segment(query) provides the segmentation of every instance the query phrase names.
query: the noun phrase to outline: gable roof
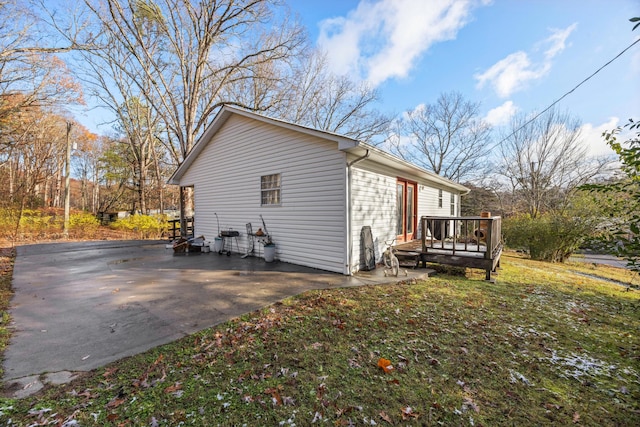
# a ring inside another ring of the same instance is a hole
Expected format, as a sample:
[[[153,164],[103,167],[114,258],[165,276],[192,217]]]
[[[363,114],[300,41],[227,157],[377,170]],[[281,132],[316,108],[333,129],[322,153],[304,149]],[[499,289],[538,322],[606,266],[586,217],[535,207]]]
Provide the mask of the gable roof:
[[[420,177],[433,183],[453,189],[463,194],[467,194],[470,190],[464,186],[426,170],[366,143],[349,137],[328,131],[324,131],[274,118],[240,108],[224,105],[199,139],[185,159],[168,180],[169,184],[179,184],[180,179],[214,136],[230,117],[235,114],[279,127],[314,136],[322,139],[336,142],[339,150],[354,154],[359,157],[367,155],[370,160]]]

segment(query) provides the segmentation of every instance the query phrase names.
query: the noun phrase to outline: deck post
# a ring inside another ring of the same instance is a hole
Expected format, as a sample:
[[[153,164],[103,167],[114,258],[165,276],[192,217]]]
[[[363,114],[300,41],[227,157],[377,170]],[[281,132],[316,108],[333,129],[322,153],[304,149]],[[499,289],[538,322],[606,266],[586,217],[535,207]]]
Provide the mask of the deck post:
[[[490,260],[490,265],[492,265],[493,255],[493,218],[487,218],[487,229],[486,246],[485,259]],[[488,267],[486,270],[485,280],[489,281],[491,278],[492,267]]]

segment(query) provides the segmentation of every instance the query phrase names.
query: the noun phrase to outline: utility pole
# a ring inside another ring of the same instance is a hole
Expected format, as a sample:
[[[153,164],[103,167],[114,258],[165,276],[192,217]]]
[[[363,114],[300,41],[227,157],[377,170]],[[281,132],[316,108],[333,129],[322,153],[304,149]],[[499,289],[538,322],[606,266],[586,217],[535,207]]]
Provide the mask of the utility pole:
[[[72,126],[72,122],[66,122],[66,148],[65,171],[65,187],[64,210],[64,217],[63,234],[65,238],[69,238],[69,229],[70,207],[70,180],[71,158],[71,151],[72,149],[71,145],[70,136]]]

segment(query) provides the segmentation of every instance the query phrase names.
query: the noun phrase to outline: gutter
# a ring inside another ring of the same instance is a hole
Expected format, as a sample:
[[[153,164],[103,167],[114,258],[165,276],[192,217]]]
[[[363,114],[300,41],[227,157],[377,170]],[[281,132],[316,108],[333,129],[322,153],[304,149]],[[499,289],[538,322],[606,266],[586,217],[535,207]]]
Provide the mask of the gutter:
[[[347,163],[347,219],[346,229],[347,231],[347,250],[345,256],[345,266],[347,270],[347,275],[351,276],[352,274],[351,266],[353,245],[352,224],[352,199],[351,195],[352,191],[352,166],[369,158],[371,154],[370,149],[367,148],[365,154]]]

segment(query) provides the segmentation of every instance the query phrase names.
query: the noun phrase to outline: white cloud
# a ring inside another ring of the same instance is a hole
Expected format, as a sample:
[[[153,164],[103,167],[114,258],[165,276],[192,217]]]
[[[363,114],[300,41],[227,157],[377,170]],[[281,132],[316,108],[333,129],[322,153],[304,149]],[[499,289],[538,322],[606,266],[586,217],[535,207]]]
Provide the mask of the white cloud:
[[[408,110],[403,112],[402,115],[402,120],[405,121],[409,120],[410,114],[418,114],[424,112],[426,108],[426,104],[422,103],[419,103],[413,110],[409,111]]]
[[[493,126],[498,126],[502,125],[507,124],[509,120],[519,109],[514,105],[512,101],[507,101],[499,106],[489,111],[485,117],[484,120],[488,123]]]
[[[552,35],[537,44],[541,46],[549,45],[544,52],[544,58],[537,62],[532,61],[529,53],[522,51],[515,52],[500,60],[483,73],[477,74],[473,77],[478,81],[477,86],[479,90],[488,84],[492,86],[498,96],[505,98],[527,87],[530,82],[540,79],[550,72],[552,65],[552,59],[565,49],[567,38],[578,27],[575,23],[564,29],[552,31]]]
[[[455,38],[459,29],[467,23],[470,11],[479,3],[473,0],[442,0],[430,3],[426,8],[423,0],[361,0],[356,9],[351,11],[347,16],[325,20],[320,23],[321,29],[318,44],[327,52],[331,70],[339,74],[349,74],[353,77],[366,80],[376,86],[388,79],[406,77],[419,57],[435,43]]]
[[[551,46],[545,51],[545,55],[546,59],[551,59],[563,51],[566,47],[566,41],[569,36],[577,27],[577,23],[575,23],[563,30],[559,29],[552,30],[552,35],[545,40],[545,43],[549,43]]]
[[[487,83],[491,85],[499,96],[503,98],[507,97],[525,87],[528,82],[532,80],[536,80],[544,76],[550,70],[550,64],[544,64],[538,67],[531,63],[528,55],[524,52],[520,51],[509,55],[495,64],[485,72],[474,77],[478,80],[478,88],[482,88]]]
[[[603,155],[615,155],[614,151],[606,144],[602,135],[606,131],[611,131],[619,125],[619,119],[616,117],[611,117],[607,122],[594,126],[593,124],[589,123],[582,125],[581,132],[583,139],[587,145],[589,154],[598,156]]]

